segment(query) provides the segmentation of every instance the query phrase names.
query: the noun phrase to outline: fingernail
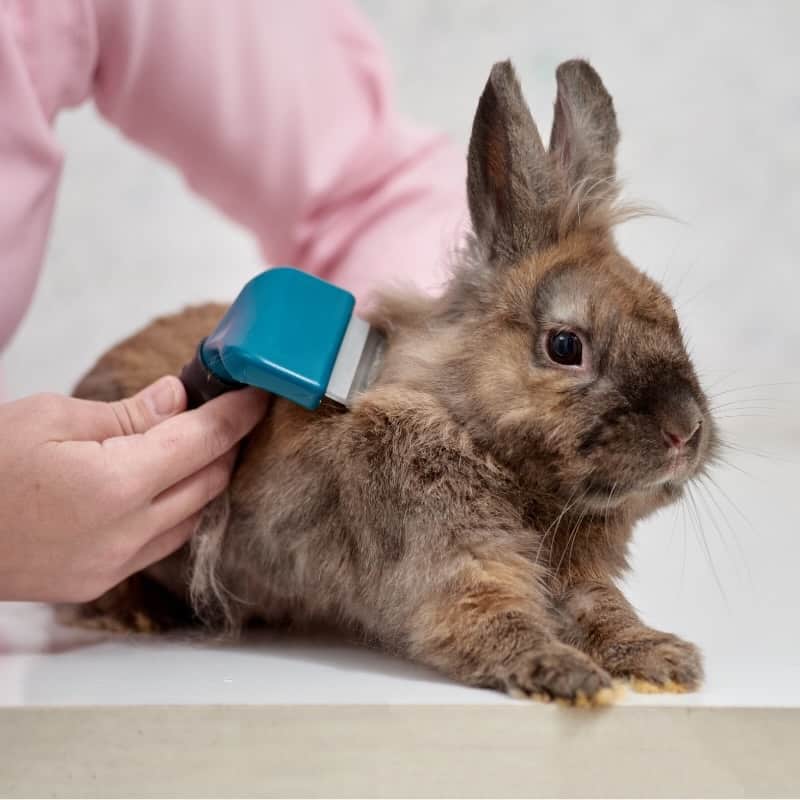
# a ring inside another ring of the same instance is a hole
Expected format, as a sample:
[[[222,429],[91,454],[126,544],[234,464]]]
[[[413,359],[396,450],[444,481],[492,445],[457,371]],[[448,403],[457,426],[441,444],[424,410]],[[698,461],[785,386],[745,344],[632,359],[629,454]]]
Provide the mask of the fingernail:
[[[178,395],[175,389],[174,379],[170,376],[165,376],[157,381],[145,390],[145,395],[144,399],[152,411],[158,416],[167,416],[173,413],[177,410],[178,400]]]

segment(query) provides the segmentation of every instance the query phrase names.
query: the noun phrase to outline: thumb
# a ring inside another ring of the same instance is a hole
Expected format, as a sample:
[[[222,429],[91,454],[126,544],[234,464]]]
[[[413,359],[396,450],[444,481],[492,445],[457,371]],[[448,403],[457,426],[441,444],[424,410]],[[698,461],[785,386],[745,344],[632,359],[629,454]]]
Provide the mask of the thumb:
[[[82,408],[79,418],[73,417],[74,439],[102,441],[110,438],[143,433],[186,408],[186,394],[182,383],[177,377],[168,375],[161,378],[148,386],[132,397],[108,403],[91,401],[80,401]]]

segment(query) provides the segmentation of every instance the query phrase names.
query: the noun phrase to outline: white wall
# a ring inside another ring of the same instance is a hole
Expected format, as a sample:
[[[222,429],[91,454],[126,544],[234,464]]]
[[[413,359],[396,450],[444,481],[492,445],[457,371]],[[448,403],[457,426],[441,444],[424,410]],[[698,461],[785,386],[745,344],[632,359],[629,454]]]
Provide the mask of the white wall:
[[[363,5],[384,36],[397,72],[399,104],[412,115],[444,128],[465,144],[475,104],[492,61],[509,56],[515,60],[536,119],[545,133],[550,125],[556,63],[572,56],[590,57],[614,95],[623,134],[619,163],[632,197],[659,206],[684,223],[644,219],[619,232],[624,251],[674,291],[700,370],[721,387],[800,380],[800,325],[796,312],[800,290],[795,231],[800,214],[800,63],[795,36],[800,28],[800,3],[630,2],[621,3],[448,0],[364,1]],[[13,396],[45,389],[65,390],[103,349],[156,314],[204,298],[229,299],[260,264],[253,241],[185,190],[175,172],[124,143],[87,108],[61,118],[58,128],[68,156],[46,268],[33,308],[4,359],[7,387]],[[799,609],[792,571],[798,555],[796,515],[790,499],[797,482],[798,392],[795,384],[748,389],[726,396],[754,407],[725,423],[738,440],[786,455],[789,461],[741,457],[739,462],[754,479],[723,471],[719,479],[745,508],[750,526],[726,506],[742,547],[740,554],[718,513],[721,535],[707,519],[703,525],[728,603],[722,601],[705,554],[678,513],[676,544],[647,526],[637,540],[633,586],[635,600],[659,622],[692,633],[723,662],[747,664],[757,640],[775,664],[798,665],[798,649],[778,636],[783,614],[791,627]]]
[[[778,369],[800,364],[800,327],[794,312],[800,287],[793,236],[800,209],[800,106],[795,33],[800,27],[800,3],[626,3],[424,0],[399,3],[371,0],[361,3],[384,36],[396,71],[399,103],[409,114],[447,130],[465,144],[474,107],[492,61],[509,55],[515,60],[536,119],[545,134],[550,125],[556,63],[573,55],[591,58],[614,95],[623,134],[619,163],[630,194],[684,221],[647,220],[629,224],[619,235],[626,251],[676,292],[699,364],[710,372],[755,365]],[[61,117],[58,129],[68,157],[45,272],[32,312],[5,357],[8,388],[14,396],[45,388],[65,389],[105,346],[158,313],[201,298],[230,298],[260,262],[252,240],[187,192],[174,171],[125,143],[87,108]]]

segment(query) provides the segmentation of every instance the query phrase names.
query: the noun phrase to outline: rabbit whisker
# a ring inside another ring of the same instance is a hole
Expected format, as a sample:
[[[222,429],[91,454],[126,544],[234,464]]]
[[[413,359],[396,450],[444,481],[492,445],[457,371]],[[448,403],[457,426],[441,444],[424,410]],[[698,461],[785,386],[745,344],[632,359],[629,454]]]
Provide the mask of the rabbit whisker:
[[[751,591],[753,591],[754,584],[748,560],[740,538],[736,529],[721,504],[717,499],[708,484],[701,478],[698,483],[710,502],[715,506],[728,528],[732,536],[735,548],[739,555],[744,573]],[[736,506],[732,502],[719,484],[710,476],[705,476],[711,481],[713,485],[728,501],[747,524],[750,525],[749,521]]]
[[[696,536],[704,552],[715,583],[727,608],[730,610],[729,602],[721,582],[718,572],[714,563],[712,554],[702,526],[702,519],[691,486],[686,484],[687,496],[690,502],[688,507],[690,512],[690,518],[692,518]]]
[[[555,572],[558,573],[566,555],[569,549],[569,556],[567,561],[568,573],[571,565],[572,551],[582,523],[587,513],[587,507],[584,505],[567,539],[567,543],[563,549],[557,567],[556,565]],[[587,495],[584,492],[584,497]]]
[[[552,532],[553,539],[557,534],[558,529],[562,520],[568,511],[585,496],[585,492],[576,498],[580,485],[576,485],[558,516],[551,523],[541,536],[539,546],[536,553],[535,561],[538,562],[545,542]],[[550,564],[552,557],[552,539],[549,545],[548,564]]]

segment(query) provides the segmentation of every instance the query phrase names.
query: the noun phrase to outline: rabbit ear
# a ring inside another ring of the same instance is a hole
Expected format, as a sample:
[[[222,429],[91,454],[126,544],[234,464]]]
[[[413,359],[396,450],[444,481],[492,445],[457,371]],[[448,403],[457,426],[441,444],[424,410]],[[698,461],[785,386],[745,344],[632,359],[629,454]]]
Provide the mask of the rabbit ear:
[[[557,95],[549,149],[565,174],[569,191],[580,188],[584,197],[602,196],[607,197],[615,192],[615,154],[619,136],[613,102],[596,71],[584,60],[571,60],[561,64],[556,71]]]
[[[553,238],[555,209],[559,195],[558,177],[545,150],[510,61],[495,63],[480,99],[474,120],[469,148],[467,189],[471,218],[476,236],[486,248],[491,259],[517,260]]]

